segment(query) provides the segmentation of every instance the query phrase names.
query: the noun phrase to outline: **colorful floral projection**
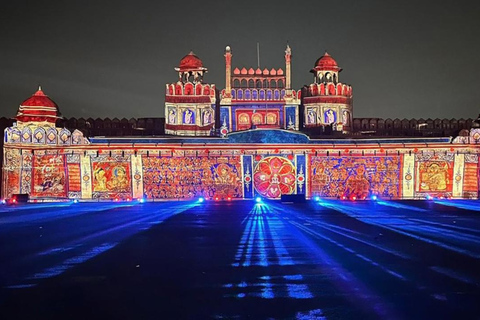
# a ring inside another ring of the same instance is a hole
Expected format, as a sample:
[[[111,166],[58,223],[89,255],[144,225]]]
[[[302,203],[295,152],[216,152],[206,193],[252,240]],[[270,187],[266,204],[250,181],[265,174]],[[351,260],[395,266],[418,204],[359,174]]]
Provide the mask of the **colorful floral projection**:
[[[292,162],[283,157],[276,156],[272,156],[261,159],[257,164],[254,170],[253,179],[254,183],[254,187],[260,195],[269,198],[279,198],[282,194],[286,194],[286,195],[294,193],[296,182],[295,168]]]

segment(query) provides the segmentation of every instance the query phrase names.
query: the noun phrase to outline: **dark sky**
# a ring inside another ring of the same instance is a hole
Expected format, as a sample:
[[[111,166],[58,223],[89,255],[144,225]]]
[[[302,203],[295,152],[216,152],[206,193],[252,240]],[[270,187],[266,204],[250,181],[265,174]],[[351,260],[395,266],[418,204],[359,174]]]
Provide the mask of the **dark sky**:
[[[292,86],[298,88],[313,81],[309,71],[326,49],[343,69],[339,81],[353,85],[354,99],[354,117],[411,118],[476,118],[480,110],[480,58],[480,1],[364,1],[354,0],[332,1],[249,1],[119,1],[14,1],[2,5],[0,12],[0,116],[14,117],[19,104],[36,91],[38,84],[42,85],[44,92],[56,101],[64,117],[164,117],[165,84],[176,81],[178,76],[173,69],[191,49],[201,58],[209,71],[205,80],[224,89],[224,47],[230,44],[233,54],[233,66],[257,67],[256,44],[260,43],[261,67],[284,67],[284,52],[287,40],[292,48]]]

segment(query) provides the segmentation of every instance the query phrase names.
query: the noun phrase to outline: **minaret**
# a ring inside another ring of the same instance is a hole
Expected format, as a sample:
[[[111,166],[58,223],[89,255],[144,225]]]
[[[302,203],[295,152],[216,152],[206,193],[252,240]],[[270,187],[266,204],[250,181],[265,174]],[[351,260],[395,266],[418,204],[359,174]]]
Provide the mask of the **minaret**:
[[[286,80],[285,89],[287,90],[291,90],[291,49],[287,43],[287,46],[285,52],[286,73]]]
[[[225,94],[225,98],[231,98],[231,59],[232,57],[231,50],[230,46],[227,46],[225,50],[225,59],[226,67],[225,71],[226,81]]]

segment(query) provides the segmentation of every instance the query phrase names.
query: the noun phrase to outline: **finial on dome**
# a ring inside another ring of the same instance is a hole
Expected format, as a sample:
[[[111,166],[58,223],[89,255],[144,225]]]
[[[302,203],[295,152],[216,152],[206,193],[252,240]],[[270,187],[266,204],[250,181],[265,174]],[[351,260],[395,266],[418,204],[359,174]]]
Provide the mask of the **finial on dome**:
[[[38,86],[38,91],[42,91],[41,85]]]
[[[230,52],[231,50],[230,46],[227,45],[225,49],[226,52]]]

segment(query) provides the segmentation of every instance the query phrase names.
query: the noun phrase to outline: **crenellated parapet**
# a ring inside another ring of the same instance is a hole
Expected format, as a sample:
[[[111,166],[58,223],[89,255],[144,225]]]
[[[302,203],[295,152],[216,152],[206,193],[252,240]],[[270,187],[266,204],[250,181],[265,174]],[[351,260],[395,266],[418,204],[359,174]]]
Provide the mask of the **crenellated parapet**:
[[[284,99],[289,99],[299,103],[299,100],[301,96],[301,91],[290,90],[290,95],[287,95],[287,89],[261,89],[239,88],[233,88],[230,93],[231,101],[241,101],[246,102],[250,101],[255,102],[281,102],[286,100]],[[227,91],[223,90],[221,92],[221,97],[225,97]]]
[[[305,98],[308,98],[322,96],[342,96],[350,99],[353,95],[352,90],[352,86],[346,84],[338,83],[337,84],[331,83],[322,83],[318,84],[314,83],[308,86],[308,90],[306,91]]]
[[[177,83],[167,84],[166,87],[166,92],[165,98],[170,100],[170,97],[180,97],[184,96],[195,97],[209,97],[215,101],[215,85],[213,84],[194,83],[190,82],[183,83],[179,81]]]
[[[84,137],[83,133],[78,130],[71,131],[65,128],[58,128],[50,126],[41,126],[37,124],[30,124],[20,127],[15,126],[6,128],[4,134],[4,142],[6,145],[13,144],[20,144],[23,146],[39,146],[43,145],[48,146],[60,146],[83,145],[88,145],[89,143],[88,139]]]

